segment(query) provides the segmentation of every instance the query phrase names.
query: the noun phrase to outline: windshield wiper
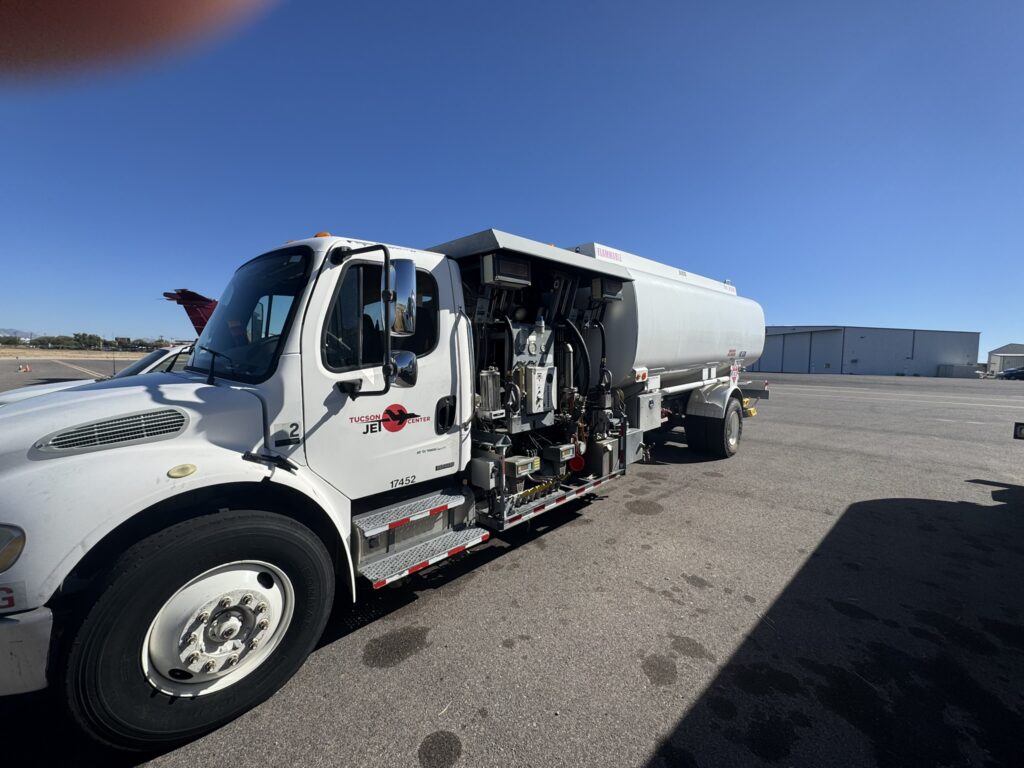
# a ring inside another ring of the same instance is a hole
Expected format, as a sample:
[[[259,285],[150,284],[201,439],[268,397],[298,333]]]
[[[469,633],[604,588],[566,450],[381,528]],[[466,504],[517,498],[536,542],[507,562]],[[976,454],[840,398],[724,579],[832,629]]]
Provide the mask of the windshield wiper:
[[[215,383],[215,369],[216,359],[220,357],[226,360],[234,370],[235,366],[234,361],[228,356],[222,353],[216,351],[206,346],[200,346],[199,350],[207,352],[211,355],[211,359],[207,374],[207,384],[212,385]]]

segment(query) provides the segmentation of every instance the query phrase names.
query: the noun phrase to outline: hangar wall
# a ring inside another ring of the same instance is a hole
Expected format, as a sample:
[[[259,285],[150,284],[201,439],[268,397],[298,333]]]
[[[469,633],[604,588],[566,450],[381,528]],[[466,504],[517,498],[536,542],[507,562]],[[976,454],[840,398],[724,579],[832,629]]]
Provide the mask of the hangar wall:
[[[976,332],[942,331],[841,326],[768,326],[764,351],[759,361],[748,370],[763,372],[885,375],[936,376],[940,365],[972,365],[977,362],[980,334]]]

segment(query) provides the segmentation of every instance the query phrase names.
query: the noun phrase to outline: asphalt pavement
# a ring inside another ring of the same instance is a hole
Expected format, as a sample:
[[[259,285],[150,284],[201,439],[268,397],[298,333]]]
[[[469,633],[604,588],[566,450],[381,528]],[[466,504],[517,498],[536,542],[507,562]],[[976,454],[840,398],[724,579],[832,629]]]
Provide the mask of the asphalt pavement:
[[[708,461],[688,451],[681,430],[658,439],[649,465],[634,465],[601,496],[542,515],[536,524],[379,592],[365,591],[357,608],[338,605],[321,645],[291,682],[271,700],[211,735],[151,760],[154,766],[234,765],[371,766],[799,766],[1019,765],[1024,747],[1024,442],[1011,440],[1012,423],[1024,419],[1024,382],[766,374],[773,394],[745,424],[740,455],[728,461]],[[5,764],[131,765],[139,759],[102,752],[74,736],[45,694],[0,701]]]
[[[26,386],[72,380],[87,380],[111,376],[132,362],[131,358],[127,360],[94,359],[90,358],[76,359],[9,358],[0,358],[0,392]],[[32,370],[24,373],[18,370],[21,365],[28,365]]]

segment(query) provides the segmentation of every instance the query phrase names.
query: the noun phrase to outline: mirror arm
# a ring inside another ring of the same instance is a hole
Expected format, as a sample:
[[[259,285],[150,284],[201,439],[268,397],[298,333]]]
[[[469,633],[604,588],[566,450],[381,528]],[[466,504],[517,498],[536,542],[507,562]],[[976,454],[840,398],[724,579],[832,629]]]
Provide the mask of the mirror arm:
[[[390,391],[394,365],[392,358],[392,342],[390,330],[390,319],[391,303],[395,297],[390,274],[391,256],[389,248],[381,243],[354,249],[343,247],[334,250],[330,257],[332,265],[341,264],[343,260],[354,256],[382,250],[384,258],[383,266],[384,286],[381,296],[383,308],[384,334],[384,361],[382,367],[384,378],[384,385],[381,390],[361,392],[362,380],[339,382],[335,385],[338,390],[353,400],[360,396],[373,396],[386,394]]]

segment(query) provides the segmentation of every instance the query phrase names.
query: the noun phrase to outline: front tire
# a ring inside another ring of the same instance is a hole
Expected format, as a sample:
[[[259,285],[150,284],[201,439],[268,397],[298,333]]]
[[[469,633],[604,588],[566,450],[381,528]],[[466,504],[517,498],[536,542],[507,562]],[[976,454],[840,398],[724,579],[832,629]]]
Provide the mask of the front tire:
[[[294,674],[315,646],[329,617],[334,595],[334,572],[331,557],[317,534],[292,519],[264,511],[228,511],[182,522],[136,543],[119,558],[99,586],[80,623],[72,629],[62,665],[64,698],[73,720],[91,737],[110,746],[134,750],[164,749],[186,742],[226,723],[270,697]]]

